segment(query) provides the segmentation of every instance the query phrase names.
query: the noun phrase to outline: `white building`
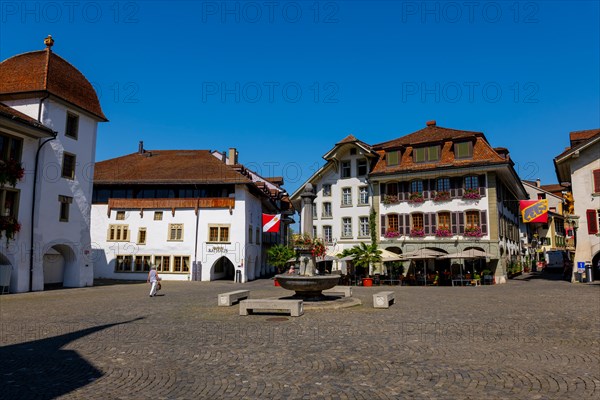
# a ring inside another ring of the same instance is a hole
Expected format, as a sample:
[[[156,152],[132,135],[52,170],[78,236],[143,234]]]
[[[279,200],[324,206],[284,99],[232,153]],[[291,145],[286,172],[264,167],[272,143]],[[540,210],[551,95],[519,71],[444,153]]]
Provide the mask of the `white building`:
[[[0,102],[20,113],[13,121],[2,120],[2,143],[11,147],[3,149],[3,160],[20,160],[25,170],[25,178],[12,190],[3,187],[4,215],[14,213],[22,229],[8,246],[2,246],[1,262],[12,266],[10,291],[43,290],[45,285],[60,284],[69,287],[91,286],[93,282],[93,263],[90,252],[90,209],[97,128],[98,122],[106,121],[94,89],[81,72],[52,51],[53,40],[49,36],[45,41],[47,49],[18,55],[0,62]],[[12,129],[8,126],[21,119],[33,126],[27,133]],[[10,153],[21,145],[21,156]],[[6,201],[11,196],[14,203],[8,208]]]
[[[600,222],[600,129],[570,132],[570,147],[554,159],[556,171],[559,182],[570,183],[574,204],[574,211],[566,218],[576,226],[576,247],[572,280],[575,281],[578,263],[591,264],[594,268],[594,280],[600,279],[600,232],[599,228]]]
[[[277,185],[237,164],[238,153],[234,148],[230,149],[228,157],[223,154],[206,150],[144,150],[141,142],[138,152],[121,157],[96,163],[94,179],[94,195],[92,211],[92,237],[96,253],[95,276],[101,278],[145,280],[151,265],[155,265],[160,275],[167,280],[195,280],[240,279],[244,282],[272,273],[266,261],[266,251],[271,245],[282,241],[287,226],[283,223],[278,234],[262,234],[262,213],[273,214],[288,210],[287,193]]]

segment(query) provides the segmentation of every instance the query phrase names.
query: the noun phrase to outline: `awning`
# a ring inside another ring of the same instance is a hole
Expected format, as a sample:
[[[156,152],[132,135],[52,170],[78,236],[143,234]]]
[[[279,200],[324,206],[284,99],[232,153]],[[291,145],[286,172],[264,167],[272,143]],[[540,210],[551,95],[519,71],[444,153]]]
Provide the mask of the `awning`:
[[[436,250],[422,248],[417,250],[410,252],[402,254],[403,259],[407,260],[418,259],[434,259],[447,254]]]
[[[400,261],[404,260],[402,256],[402,255],[395,253],[385,249],[378,249],[382,252],[381,253],[382,262]]]
[[[464,259],[487,258],[497,258],[496,256],[480,250],[476,249],[470,249],[459,252],[445,255],[439,258],[445,259],[449,259],[453,258],[458,259]]]

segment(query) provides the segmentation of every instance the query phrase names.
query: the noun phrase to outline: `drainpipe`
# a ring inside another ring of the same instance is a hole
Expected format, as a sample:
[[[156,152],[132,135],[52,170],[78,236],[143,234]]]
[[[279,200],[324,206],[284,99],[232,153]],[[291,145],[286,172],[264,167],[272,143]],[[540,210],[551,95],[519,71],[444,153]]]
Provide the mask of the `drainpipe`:
[[[43,146],[48,142],[52,140],[56,139],[58,132],[55,131],[53,137],[47,139],[38,146],[36,153],[34,169],[33,186],[32,201],[31,220],[31,224],[30,243],[31,247],[30,251],[29,270],[29,292],[33,291],[32,287],[33,273],[34,249],[34,223],[35,219],[36,199],[36,191],[38,171],[39,159],[40,152]],[[49,97],[49,93],[46,96],[40,99],[40,103],[38,111],[38,122],[41,123],[41,112],[43,101]]]
[[[194,254],[194,261],[193,268],[196,268],[196,279],[202,280],[197,278],[199,274],[201,275],[201,270],[198,269],[197,254],[198,249],[199,221],[200,208],[198,205],[198,210],[196,214],[195,236],[195,240],[194,245],[195,245]]]

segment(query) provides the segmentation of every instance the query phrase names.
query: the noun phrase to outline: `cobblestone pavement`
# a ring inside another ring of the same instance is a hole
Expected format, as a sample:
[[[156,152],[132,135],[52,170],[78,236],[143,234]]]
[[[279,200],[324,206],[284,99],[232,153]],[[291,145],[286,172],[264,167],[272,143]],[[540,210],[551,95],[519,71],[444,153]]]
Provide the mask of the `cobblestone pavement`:
[[[263,279],[241,285],[229,282],[165,282],[159,297],[148,298],[148,284],[121,284],[0,296],[0,398],[21,399],[79,398],[84,399],[393,399],[405,398],[516,399],[584,399],[600,398],[600,286],[527,278],[501,285],[477,287],[393,287],[397,302],[388,309],[372,309],[372,295],[383,287],[356,287],[353,293],[363,301],[361,306],[331,311],[308,311],[299,319],[272,314],[239,317],[237,307],[217,307],[217,293],[243,288],[250,289],[252,298],[284,296],[290,293]]]

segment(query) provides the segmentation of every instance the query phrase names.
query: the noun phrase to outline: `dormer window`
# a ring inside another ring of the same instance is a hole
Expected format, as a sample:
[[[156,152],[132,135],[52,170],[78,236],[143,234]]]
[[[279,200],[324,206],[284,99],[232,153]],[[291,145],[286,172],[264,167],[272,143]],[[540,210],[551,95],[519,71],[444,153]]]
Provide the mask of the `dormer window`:
[[[463,142],[455,143],[454,146],[454,150],[455,158],[458,159],[463,159],[472,158],[473,156],[473,143],[469,141],[467,142]]]
[[[393,150],[395,151],[391,151],[387,152],[386,158],[387,162],[387,166],[394,166],[399,164],[399,153],[401,153],[397,150]]]
[[[365,159],[361,159],[357,160],[357,175],[359,176],[363,176],[367,175],[368,170],[367,167],[367,160]]]
[[[415,163],[434,162],[439,161],[440,157],[440,148],[439,144],[434,146],[431,146],[415,148],[413,150],[413,159]]]
[[[66,123],[65,136],[69,137],[73,139],[77,139],[78,138],[78,134],[79,118],[77,115],[71,113],[67,113],[67,119]]]
[[[357,153],[357,149],[355,148],[351,148],[350,151],[350,155],[356,155]]]
[[[342,161],[341,164],[341,178],[350,178],[351,176],[351,165],[350,161]]]

